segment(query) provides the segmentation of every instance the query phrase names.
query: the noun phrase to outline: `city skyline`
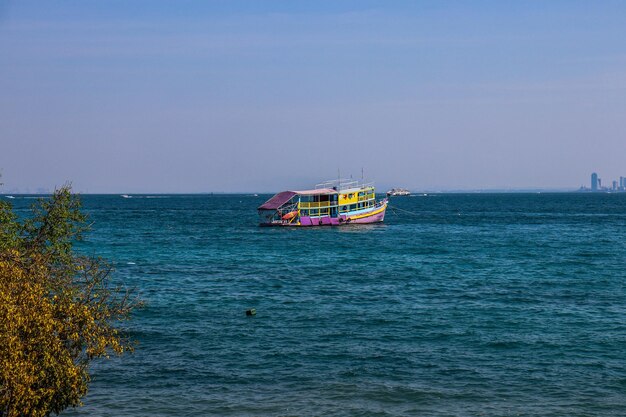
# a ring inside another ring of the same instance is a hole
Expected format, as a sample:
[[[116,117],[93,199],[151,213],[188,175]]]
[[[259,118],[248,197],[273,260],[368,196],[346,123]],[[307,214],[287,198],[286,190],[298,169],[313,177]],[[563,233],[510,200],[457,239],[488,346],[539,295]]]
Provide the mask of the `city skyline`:
[[[622,192],[626,191],[626,177],[622,176],[619,176],[619,179],[609,180],[611,182],[606,185],[602,184],[602,179],[595,171],[591,175],[590,187],[581,186],[580,191],[602,192],[611,191],[618,192],[616,191]]]

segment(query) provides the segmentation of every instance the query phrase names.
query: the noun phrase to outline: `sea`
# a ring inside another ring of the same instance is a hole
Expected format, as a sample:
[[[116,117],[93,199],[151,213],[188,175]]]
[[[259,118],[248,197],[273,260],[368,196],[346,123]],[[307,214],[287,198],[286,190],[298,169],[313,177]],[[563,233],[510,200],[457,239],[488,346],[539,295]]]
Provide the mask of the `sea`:
[[[83,406],[63,412],[68,416],[609,416],[626,416],[626,194],[570,193],[434,194],[392,197],[384,224],[313,228],[264,228],[257,225],[256,208],[271,195],[114,195],[84,195],[81,200],[93,226],[85,241],[76,247],[80,253],[107,258],[114,266],[113,281],[135,289],[145,304],[124,327],[136,343],[135,353],[95,361],[91,367],[92,381]],[[18,212],[24,213],[33,200],[16,195],[11,201]],[[246,316],[247,309],[256,309],[256,315]]]

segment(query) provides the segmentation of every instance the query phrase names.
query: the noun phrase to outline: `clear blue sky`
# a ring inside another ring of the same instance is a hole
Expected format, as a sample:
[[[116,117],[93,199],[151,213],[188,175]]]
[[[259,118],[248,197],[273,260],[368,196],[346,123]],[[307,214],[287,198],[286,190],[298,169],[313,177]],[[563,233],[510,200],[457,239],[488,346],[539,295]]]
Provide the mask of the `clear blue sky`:
[[[360,176],[361,168],[382,187],[402,186],[414,189],[545,188],[574,187],[588,183],[589,174],[596,170],[605,181],[626,174],[626,2],[618,1],[227,1],[0,1],[0,166],[4,190],[50,188],[70,180],[80,192],[145,192],[272,191],[303,186],[341,174]]]

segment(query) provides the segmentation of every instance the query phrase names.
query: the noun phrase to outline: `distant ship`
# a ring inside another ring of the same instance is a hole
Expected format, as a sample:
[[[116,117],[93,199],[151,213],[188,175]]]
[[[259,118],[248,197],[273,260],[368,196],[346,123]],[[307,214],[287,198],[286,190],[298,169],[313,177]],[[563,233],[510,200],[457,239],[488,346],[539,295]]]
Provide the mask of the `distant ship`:
[[[392,188],[391,190],[387,191],[386,195],[389,196],[408,196],[411,194],[409,190],[401,188]]]
[[[350,224],[363,224],[383,222],[388,202],[386,198],[376,202],[374,186],[353,180],[334,180],[315,185],[315,189],[294,191],[284,191],[275,195],[258,208],[260,226],[335,226]]]

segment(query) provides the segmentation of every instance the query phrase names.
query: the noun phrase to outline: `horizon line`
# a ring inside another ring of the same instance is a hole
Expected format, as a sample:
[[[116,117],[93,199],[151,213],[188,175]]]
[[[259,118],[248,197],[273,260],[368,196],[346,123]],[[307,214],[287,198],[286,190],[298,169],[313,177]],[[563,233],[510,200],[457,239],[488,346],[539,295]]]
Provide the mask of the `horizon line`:
[[[581,192],[596,193],[612,193],[612,189],[593,191],[589,189],[573,188],[494,188],[460,189],[424,189],[408,190],[413,194],[463,194],[496,193],[500,194],[515,193],[536,193],[540,192],[553,193],[577,193]],[[270,195],[281,191],[205,191],[183,192],[150,191],[132,192],[92,192],[79,190],[72,193],[86,195],[117,195],[122,196],[126,195],[130,196],[135,195],[217,195],[247,195],[251,194],[264,195]],[[44,192],[0,192],[0,196],[44,196],[53,195],[52,191]],[[383,191],[375,194],[384,194],[387,192]]]

